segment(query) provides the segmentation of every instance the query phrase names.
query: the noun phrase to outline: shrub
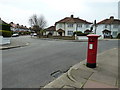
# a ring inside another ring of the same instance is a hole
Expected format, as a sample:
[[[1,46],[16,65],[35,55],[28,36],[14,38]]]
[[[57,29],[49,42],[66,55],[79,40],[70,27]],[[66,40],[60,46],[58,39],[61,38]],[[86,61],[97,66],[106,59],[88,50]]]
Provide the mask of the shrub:
[[[83,33],[80,31],[76,31],[72,34],[74,35],[77,34],[77,36],[85,36],[89,34]]]
[[[7,37],[11,37],[12,35],[12,31],[0,30],[0,36]]]
[[[120,39],[120,32],[117,36],[118,39]]]
[[[10,28],[11,27],[10,24],[7,24],[7,23],[5,24],[5,23],[0,24],[0,27],[2,28],[0,29],[0,36],[3,36],[3,37],[11,37],[12,36],[12,32]],[[2,30],[1,29],[2,29]]]
[[[10,27],[12,27],[8,24],[0,24],[0,27],[2,27],[2,30],[11,31]]]

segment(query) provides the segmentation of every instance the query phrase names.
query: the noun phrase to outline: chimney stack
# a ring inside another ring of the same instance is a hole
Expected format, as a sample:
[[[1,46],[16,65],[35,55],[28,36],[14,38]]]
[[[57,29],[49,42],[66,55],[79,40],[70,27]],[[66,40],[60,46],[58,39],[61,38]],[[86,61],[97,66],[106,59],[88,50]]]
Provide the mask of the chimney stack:
[[[111,16],[110,19],[113,20],[114,20],[114,16]]]
[[[71,15],[71,18],[74,18],[74,15]]]

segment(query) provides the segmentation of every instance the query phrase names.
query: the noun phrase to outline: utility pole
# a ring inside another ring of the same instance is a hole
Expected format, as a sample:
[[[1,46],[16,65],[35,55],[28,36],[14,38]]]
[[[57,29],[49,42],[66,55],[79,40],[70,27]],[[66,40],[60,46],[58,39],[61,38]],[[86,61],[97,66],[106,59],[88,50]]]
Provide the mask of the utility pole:
[[[96,35],[96,20],[94,20],[95,32]]]
[[[78,25],[76,22],[76,32],[75,37],[77,41],[78,37],[77,39],[77,33]]]

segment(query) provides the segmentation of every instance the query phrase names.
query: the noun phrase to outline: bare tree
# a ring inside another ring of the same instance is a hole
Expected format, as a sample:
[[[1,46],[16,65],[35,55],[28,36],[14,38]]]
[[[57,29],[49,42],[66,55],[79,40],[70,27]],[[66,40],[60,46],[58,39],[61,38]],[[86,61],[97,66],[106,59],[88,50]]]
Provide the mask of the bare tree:
[[[38,34],[39,34],[39,38],[41,34],[42,35],[40,32],[41,31],[46,27],[46,23],[47,23],[44,17],[43,15],[42,17],[42,15],[38,17],[36,14],[35,14],[31,16],[29,20],[29,22],[34,31]]]

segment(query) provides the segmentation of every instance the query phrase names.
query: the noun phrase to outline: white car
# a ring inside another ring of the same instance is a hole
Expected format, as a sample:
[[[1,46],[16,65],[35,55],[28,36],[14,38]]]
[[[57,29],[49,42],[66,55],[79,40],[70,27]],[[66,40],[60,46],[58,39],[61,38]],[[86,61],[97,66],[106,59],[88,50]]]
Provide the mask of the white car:
[[[35,33],[33,33],[33,36],[37,36],[37,34]]]
[[[13,37],[18,37],[19,35],[20,34],[16,33],[11,36]]]
[[[37,36],[37,34],[35,33],[31,33],[31,36]]]

